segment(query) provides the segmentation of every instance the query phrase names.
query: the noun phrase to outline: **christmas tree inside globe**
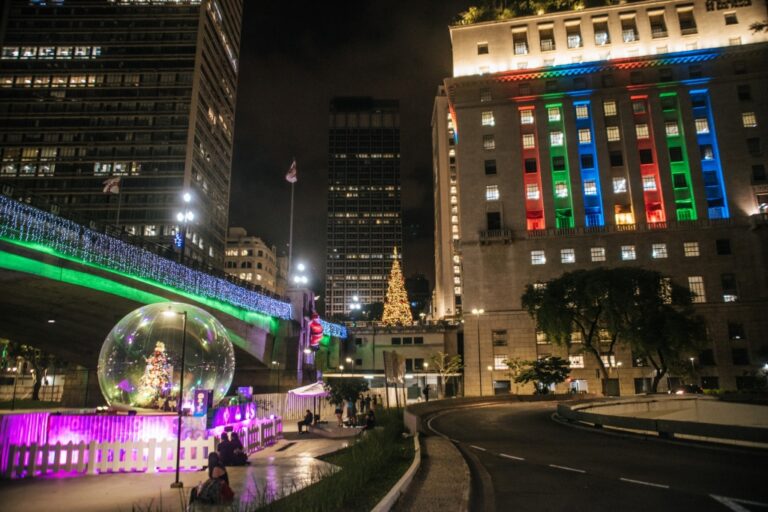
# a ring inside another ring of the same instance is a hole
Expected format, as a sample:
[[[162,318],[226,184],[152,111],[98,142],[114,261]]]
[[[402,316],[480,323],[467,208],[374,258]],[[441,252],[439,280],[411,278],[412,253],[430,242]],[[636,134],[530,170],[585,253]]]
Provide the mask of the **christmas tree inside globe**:
[[[225,396],[232,381],[235,365],[234,351],[226,330],[214,316],[200,308],[188,304],[167,302],[144,306],[130,313],[117,323],[106,338],[100,352],[97,373],[102,393],[111,406],[119,405],[136,408],[162,409],[169,410],[178,399],[181,373],[182,343],[186,339],[183,387],[183,404],[190,402],[193,389],[213,390],[214,404]]]

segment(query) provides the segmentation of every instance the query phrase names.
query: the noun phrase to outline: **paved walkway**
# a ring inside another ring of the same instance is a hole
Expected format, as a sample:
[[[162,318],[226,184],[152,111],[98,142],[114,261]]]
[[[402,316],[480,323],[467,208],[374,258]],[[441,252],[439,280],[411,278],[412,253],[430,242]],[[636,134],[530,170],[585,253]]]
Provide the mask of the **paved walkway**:
[[[169,487],[176,475],[172,472],[155,474],[131,473],[63,478],[17,480],[0,482],[0,508],[5,512],[37,510],[54,510],[61,512],[147,511],[180,512],[191,488],[207,478],[207,472],[181,472],[181,479],[184,484],[183,494]],[[293,492],[335,470],[335,466],[314,458],[338,450],[347,445],[347,440],[322,438],[309,434],[299,435],[295,432],[285,432],[285,438],[274,445],[252,455],[248,466],[228,468],[231,485],[240,503],[262,503],[275,497]]]

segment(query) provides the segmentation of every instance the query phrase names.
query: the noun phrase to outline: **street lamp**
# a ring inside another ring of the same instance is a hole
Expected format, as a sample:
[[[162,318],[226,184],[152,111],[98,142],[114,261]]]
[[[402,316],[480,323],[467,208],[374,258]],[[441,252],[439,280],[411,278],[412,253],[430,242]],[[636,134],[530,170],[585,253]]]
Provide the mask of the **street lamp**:
[[[191,193],[185,192],[182,197],[184,205],[184,209],[176,214],[176,218],[179,223],[181,238],[176,242],[180,249],[179,254],[179,263],[183,263],[186,243],[187,230],[188,224],[194,220],[194,214],[190,209],[189,205],[192,198]]]
[[[691,363],[692,371],[693,372],[695,372],[695,359],[694,357],[690,357],[689,359]]]
[[[293,275],[292,279],[294,284],[299,285],[307,285],[309,281],[309,277],[304,273],[307,269],[306,265],[301,262],[296,265],[296,269],[297,273]]]
[[[179,390],[177,402],[177,441],[175,481],[171,484],[170,488],[183,488],[183,482],[179,480],[180,472],[180,453],[181,431],[183,407],[184,375],[185,369],[186,334],[187,314],[186,310],[179,312],[173,311],[169,305],[169,309],[163,313],[166,316],[180,315],[182,318],[182,346]]]
[[[483,309],[472,308],[471,313],[476,316],[477,324],[477,340],[478,362],[479,383],[480,391],[480,396],[483,396],[482,380],[481,361],[480,333],[480,316],[485,313]]]

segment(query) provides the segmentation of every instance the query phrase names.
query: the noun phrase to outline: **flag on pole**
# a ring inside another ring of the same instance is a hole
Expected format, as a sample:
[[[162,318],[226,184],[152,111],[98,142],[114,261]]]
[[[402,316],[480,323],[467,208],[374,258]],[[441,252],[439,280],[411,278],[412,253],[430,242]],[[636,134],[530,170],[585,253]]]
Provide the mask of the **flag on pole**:
[[[121,177],[115,177],[106,180],[102,183],[104,184],[103,193],[112,194],[120,194],[120,185]]]
[[[297,181],[297,167],[295,157],[289,169],[286,174],[285,178],[288,182],[292,183],[296,183]]]

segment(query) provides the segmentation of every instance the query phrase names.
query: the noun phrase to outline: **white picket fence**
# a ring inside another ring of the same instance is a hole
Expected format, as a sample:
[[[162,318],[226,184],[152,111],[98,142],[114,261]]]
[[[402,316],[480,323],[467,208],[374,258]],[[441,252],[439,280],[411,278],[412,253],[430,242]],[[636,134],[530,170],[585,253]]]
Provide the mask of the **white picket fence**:
[[[2,478],[28,478],[64,473],[79,475],[86,474],[92,475],[108,473],[133,472],[151,472],[174,470],[176,466],[177,441],[172,439],[160,441],[152,439],[148,441],[103,443],[94,442],[89,443],[44,445],[33,443],[29,445],[10,445],[7,466]],[[282,423],[280,418],[255,422],[239,431],[245,450],[250,454],[276,441],[282,432]],[[181,440],[180,470],[200,469],[207,464],[208,454],[215,449],[215,436],[205,438],[188,439]]]

